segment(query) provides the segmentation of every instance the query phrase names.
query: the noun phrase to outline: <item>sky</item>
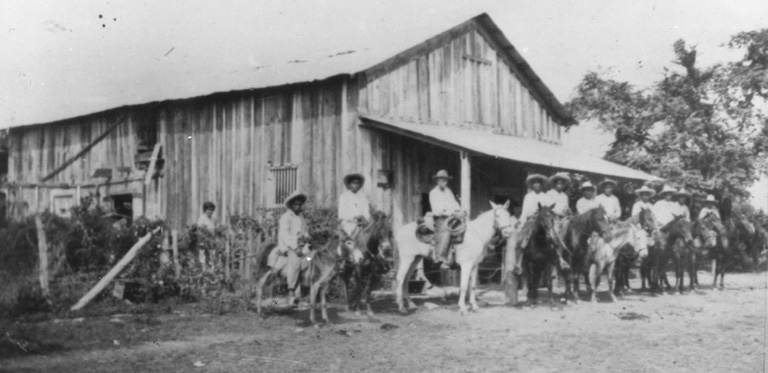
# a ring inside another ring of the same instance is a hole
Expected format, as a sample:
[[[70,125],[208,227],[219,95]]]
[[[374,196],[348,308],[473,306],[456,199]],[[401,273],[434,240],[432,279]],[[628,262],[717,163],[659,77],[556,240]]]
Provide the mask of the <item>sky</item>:
[[[294,59],[311,60],[350,49],[374,51],[413,44],[482,13],[487,12],[561,102],[569,101],[576,86],[587,71],[602,71],[643,88],[661,77],[664,66],[671,66],[673,41],[681,38],[697,46],[699,61],[705,64],[736,59],[738,54],[722,46],[734,33],[768,27],[768,0],[695,0],[633,1],[608,0],[492,1],[401,0],[227,1],[168,0],[160,1],[52,1],[4,0],[0,5],[0,88],[0,128],[65,118],[127,104],[136,104],[164,98],[181,98],[223,90],[247,88],[252,82],[252,72],[262,66],[277,66]],[[601,157],[612,136],[600,132],[593,123],[583,123],[565,135],[564,146]],[[768,207],[768,180],[754,193],[763,197],[755,203]]]

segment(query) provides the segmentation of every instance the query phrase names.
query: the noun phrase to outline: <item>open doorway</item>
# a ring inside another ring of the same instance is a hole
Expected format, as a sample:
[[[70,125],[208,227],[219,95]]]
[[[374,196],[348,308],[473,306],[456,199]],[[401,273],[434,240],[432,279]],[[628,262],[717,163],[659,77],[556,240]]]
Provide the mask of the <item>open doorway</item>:
[[[124,219],[129,226],[132,222],[133,214],[133,199],[132,194],[118,194],[116,195],[112,195],[110,196],[113,203],[114,213],[114,217],[115,221]]]

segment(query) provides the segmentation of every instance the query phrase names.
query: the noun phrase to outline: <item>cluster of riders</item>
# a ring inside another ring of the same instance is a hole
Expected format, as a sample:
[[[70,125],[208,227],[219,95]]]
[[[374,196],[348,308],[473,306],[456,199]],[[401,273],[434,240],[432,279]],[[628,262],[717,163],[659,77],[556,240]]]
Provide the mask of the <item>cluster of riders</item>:
[[[461,269],[459,307],[462,313],[478,307],[475,295],[479,264],[492,246],[505,242],[508,268],[527,279],[528,302],[536,303],[540,285],[546,285],[553,303],[552,280],[559,274],[565,281],[564,302],[578,302],[579,281],[582,274],[594,302],[601,274],[607,270],[610,297],[615,300],[629,285],[629,271],[634,265],[640,268],[643,289],[663,293],[663,287],[673,289],[665,273],[668,263],[674,263],[676,278],[675,288],[682,292],[684,271],[688,269],[691,289],[699,284],[696,275],[697,263],[707,254],[716,264],[715,288],[719,276],[721,288],[726,268],[731,265],[738,247],[730,242],[738,236],[753,238],[751,244],[759,252],[766,248],[765,232],[743,219],[721,219],[714,196],[708,195],[696,219],[692,221],[690,211],[691,193],[665,184],[659,193],[646,185],[634,191],[637,197],[628,219],[620,220],[622,213],[620,201],[614,193],[618,183],[607,178],[596,186],[587,180],[578,187],[582,196],[577,202],[575,212],[571,209],[567,192],[573,181],[565,172],[548,177],[536,173],[526,178],[528,192],[524,198],[519,219],[509,213],[509,201],[504,204],[491,203],[491,209],[470,220],[448,185],[451,176],[443,169],[433,176],[436,186],[428,193],[431,210],[422,219],[403,225],[392,240],[391,226],[385,214],[376,210],[362,190],[365,179],[361,174],[349,174],[344,179],[345,190],[338,198],[339,231],[322,247],[310,248],[307,224],[302,213],[307,196],[299,191],[284,199],[287,210],[279,219],[277,242],[264,250],[260,263],[262,269],[257,288],[257,307],[261,313],[263,285],[274,276],[285,279],[290,293],[288,303],[293,306],[298,300],[302,285],[310,289],[310,321],[315,322],[316,301],[320,300],[322,317],[327,323],[326,296],[330,282],[339,275],[343,282],[350,308],[372,314],[370,302],[373,283],[389,269],[383,254],[392,244],[396,245],[396,302],[400,311],[405,312],[414,306],[408,294],[408,282],[425,257],[445,266],[458,265]],[[212,203],[200,218],[199,225],[211,225]]]

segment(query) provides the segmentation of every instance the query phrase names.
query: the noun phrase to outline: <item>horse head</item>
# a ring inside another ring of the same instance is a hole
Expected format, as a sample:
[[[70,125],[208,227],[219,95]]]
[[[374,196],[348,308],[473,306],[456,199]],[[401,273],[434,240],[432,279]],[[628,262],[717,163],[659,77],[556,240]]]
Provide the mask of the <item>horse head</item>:
[[[679,237],[683,239],[686,244],[691,244],[693,241],[693,236],[691,230],[691,222],[682,215],[675,215],[671,223],[669,232],[670,232],[669,238]]]
[[[602,205],[598,207],[587,212],[588,216],[588,224],[590,232],[597,232],[604,240],[609,241],[611,240],[611,234],[610,227],[607,220],[606,215],[607,214]]]
[[[555,204],[548,206],[542,205],[540,202],[538,205],[538,210],[536,216],[536,222],[537,226],[543,228],[548,238],[553,242],[559,245],[564,245],[557,231],[555,221],[555,215],[554,211]]]
[[[650,234],[657,229],[657,222],[655,216],[650,208],[641,207],[640,216],[640,223],[644,230],[649,234]]]
[[[492,201],[489,201],[492,207],[494,218],[494,228],[501,232],[502,236],[506,238],[510,237],[514,231],[514,222],[510,213],[509,212],[510,201],[508,200],[503,204],[496,204]]]

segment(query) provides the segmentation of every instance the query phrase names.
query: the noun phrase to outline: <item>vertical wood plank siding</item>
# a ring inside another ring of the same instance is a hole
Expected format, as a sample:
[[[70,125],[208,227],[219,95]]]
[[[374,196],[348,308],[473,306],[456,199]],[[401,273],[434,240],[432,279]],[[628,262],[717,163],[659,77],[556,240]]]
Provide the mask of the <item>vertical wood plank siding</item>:
[[[360,106],[373,115],[408,121],[492,130],[501,134],[528,137],[548,142],[559,143],[555,127],[560,127],[553,120],[548,110],[530,92],[530,84],[521,80],[495,45],[478,28],[472,28],[454,40],[438,46],[428,54],[416,57],[393,70],[371,78],[366,86],[366,96],[372,98]]]

